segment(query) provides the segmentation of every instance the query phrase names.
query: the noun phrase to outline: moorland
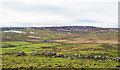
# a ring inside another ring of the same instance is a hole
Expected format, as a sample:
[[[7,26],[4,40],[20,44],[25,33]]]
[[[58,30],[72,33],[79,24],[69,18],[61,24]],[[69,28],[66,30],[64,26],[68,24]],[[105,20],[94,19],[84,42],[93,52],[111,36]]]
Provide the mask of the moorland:
[[[2,44],[1,42],[2,48],[2,67],[5,68],[118,68],[120,67],[119,63],[120,61],[120,57],[118,57],[118,46],[119,48],[118,39],[118,29],[116,28],[104,28],[88,26],[63,26],[61,27],[16,27],[6,27],[1,29],[2,33]]]

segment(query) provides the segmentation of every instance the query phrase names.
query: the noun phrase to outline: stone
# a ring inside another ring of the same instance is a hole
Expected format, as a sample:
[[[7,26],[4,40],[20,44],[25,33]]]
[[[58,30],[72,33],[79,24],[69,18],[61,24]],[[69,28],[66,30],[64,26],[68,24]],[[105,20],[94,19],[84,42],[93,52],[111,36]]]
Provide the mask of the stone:
[[[30,66],[30,69],[34,68],[32,67],[34,66]]]
[[[29,51],[33,51],[35,50],[31,50]]]
[[[81,58],[87,58],[89,56],[85,55],[80,55]]]
[[[70,57],[66,54],[64,54],[64,57]]]
[[[88,55],[88,58],[94,58],[94,56],[92,55]]]
[[[98,60],[106,60],[106,57],[102,56],[96,56],[95,59]]]
[[[20,51],[17,55],[17,56],[21,56],[26,55],[23,51],[21,53]]]
[[[32,53],[33,56],[39,55],[36,53]]]
[[[73,57],[77,57],[78,59],[79,55],[77,54],[73,54]]]
[[[120,68],[120,66],[115,66],[118,67]]]
[[[23,68],[27,68],[25,67],[19,67],[20,69]]]
[[[64,54],[56,54],[56,57],[64,57]]]
[[[56,55],[56,53],[48,52],[44,52],[44,55],[47,56],[52,56]]]
[[[120,62],[120,57],[118,57],[117,56],[116,61]]]

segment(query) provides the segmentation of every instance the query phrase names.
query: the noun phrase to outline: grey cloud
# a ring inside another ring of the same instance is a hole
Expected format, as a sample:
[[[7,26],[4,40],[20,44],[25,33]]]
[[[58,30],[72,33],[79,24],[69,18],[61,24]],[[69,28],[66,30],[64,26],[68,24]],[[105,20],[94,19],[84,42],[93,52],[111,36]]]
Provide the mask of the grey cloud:
[[[77,20],[77,22],[82,22],[89,23],[87,22],[92,23],[100,23],[100,21],[92,20],[88,19],[84,19],[82,20]]]
[[[35,12],[42,11],[59,11],[63,10],[63,8],[50,5],[34,5],[36,6],[32,5],[28,5],[23,3],[9,2],[1,2],[0,4],[2,4],[2,7],[9,8],[13,9],[11,10],[25,11],[23,12],[27,11],[25,12],[34,11],[32,12],[37,11]]]
[[[0,1],[0,10],[1,8],[4,10],[0,11],[0,22],[1,24],[0,25],[5,26],[9,25],[10,26],[52,26],[69,25],[86,25],[107,27],[113,27],[117,26],[117,6],[115,0],[107,0],[100,2],[102,0],[98,0],[99,2],[98,2],[95,0],[91,0],[90,4],[87,0],[84,0],[83,4],[82,1],[83,0],[66,0],[68,1],[61,0],[57,0],[60,2],[58,2],[54,0],[33,0],[35,1],[29,0],[2,0],[4,1]],[[43,3],[43,4],[41,3],[42,1]],[[46,2],[47,1],[49,2]]]

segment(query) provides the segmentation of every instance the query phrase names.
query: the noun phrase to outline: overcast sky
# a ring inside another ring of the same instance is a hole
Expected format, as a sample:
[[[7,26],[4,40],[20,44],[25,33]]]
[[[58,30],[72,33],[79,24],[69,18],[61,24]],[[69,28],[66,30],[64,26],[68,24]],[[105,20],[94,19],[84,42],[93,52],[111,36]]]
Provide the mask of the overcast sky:
[[[51,26],[92,26],[103,27],[107,27],[107,28],[111,27],[113,28],[118,27],[118,0],[0,0],[0,26],[5,27],[3,26],[22,27],[34,27]]]

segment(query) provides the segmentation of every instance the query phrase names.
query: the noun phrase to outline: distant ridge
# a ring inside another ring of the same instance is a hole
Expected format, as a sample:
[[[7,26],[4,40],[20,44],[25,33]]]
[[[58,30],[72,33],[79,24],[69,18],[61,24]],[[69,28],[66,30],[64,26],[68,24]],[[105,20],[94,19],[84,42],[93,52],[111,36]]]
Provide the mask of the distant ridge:
[[[100,27],[88,26],[53,26],[49,27],[1,27],[0,30],[4,31],[7,30],[13,30],[26,29],[48,29],[52,30],[57,29],[64,29],[68,30],[75,29],[118,29],[116,28],[104,28]]]

